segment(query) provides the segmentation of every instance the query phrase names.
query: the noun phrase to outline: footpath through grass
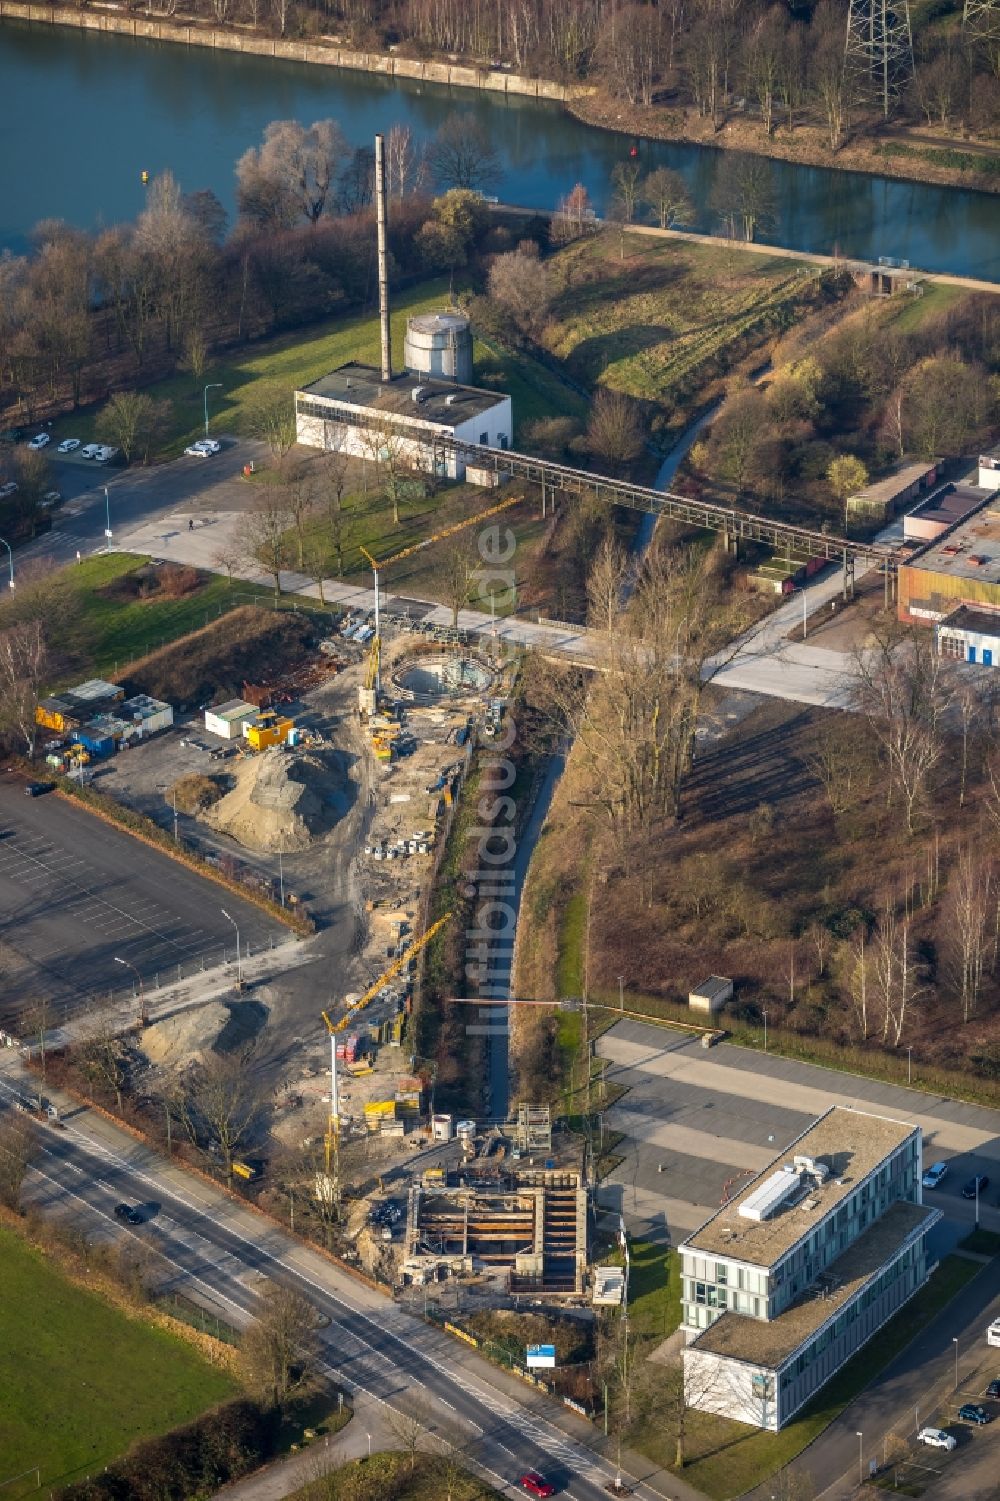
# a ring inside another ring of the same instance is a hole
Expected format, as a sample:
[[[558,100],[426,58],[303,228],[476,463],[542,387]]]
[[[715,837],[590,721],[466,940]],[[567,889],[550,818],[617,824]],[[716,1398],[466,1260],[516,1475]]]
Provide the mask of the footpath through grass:
[[[687,1440],[689,1460],[682,1473],[696,1488],[718,1501],[744,1494],[789,1463],[811,1443],[960,1292],[982,1268],[964,1257],[947,1256],[931,1279],[829,1382],[798,1418],[776,1435],[701,1413],[689,1413]],[[654,1413],[644,1428],[630,1438],[633,1446],[667,1469],[673,1467],[675,1435],[671,1422]]]
[[[230,1396],[237,1390],[230,1376],[206,1363],[193,1348],[163,1331],[134,1320],[73,1283],[12,1232],[0,1226],[0,1279],[3,1335],[0,1341],[0,1484],[38,1465],[42,1492],[102,1468],[138,1438],[167,1432]],[[4,1486],[5,1501],[36,1493],[33,1473],[23,1484]]]

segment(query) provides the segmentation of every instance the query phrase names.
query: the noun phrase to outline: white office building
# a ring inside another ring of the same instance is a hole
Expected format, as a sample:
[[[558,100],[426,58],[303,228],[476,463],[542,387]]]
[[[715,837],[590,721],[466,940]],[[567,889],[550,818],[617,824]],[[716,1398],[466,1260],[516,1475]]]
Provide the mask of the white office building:
[[[511,445],[513,427],[511,399],[508,395],[422,374],[403,373],[383,382],[377,369],[351,362],[295,393],[297,442],[310,447],[344,452],[373,461],[392,459],[420,471],[454,479],[465,479],[467,458],[435,442],[439,437],[452,438],[487,448],[508,449]]]
[[[689,1342],[683,1354],[686,1401],[694,1407],[776,1432],[927,1280],[926,1234],[941,1214],[921,1203],[922,1145],[919,1126],[834,1106],[681,1246],[683,1322]]]

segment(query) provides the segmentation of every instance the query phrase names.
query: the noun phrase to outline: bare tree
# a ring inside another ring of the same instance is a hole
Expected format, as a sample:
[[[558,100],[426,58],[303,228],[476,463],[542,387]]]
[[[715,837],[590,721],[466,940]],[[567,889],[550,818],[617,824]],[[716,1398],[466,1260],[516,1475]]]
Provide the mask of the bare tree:
[[[391,1429],[399,1447],[407,1457],[409,1473],[413,1473],[417,1454],[426,1440],[426,1420],[409,1412],[386,1407],[386,1415]]]
[[[245,405],[244,425],[248,435],[266,443],[275,459],[281,461],[295,444],[297,435],[295,410],[292,398],[287,386],[276,383],[263,383],[255,388]]]
[[[263,568],[273,581],[276,601],[281,596],[281,573],[291,565],[288,535],[292,522],[283,488],[276,484],[268,487],[256,498],[254,507],[245,515],[242,534],[246,560]]]
[[[23,1117],[6,1114],[0,1118],[0,1204],[17,1214],[21,1212],[23,1187],[27,1174],[38,1148],[37,1133],[32,1123]]]
[[[287,459],[281,470],[285,502],[295,535],[299,570],[303,569],[307,525],[315,510],[315,471],[310,464],[303,462],[293,463]]]
[[[873,758],[863,737],[858,736],[853,722],[848,716],[838,715],[821,722],[805,758],[806,767],[821,783],[833,813],[838,815],[850,810],[870,789],[873,766]]]
[[[946,686],[941,660],[932,641],[917,632],[904,638],[876,634],[873,648],[856,653],[857,679],[855,697],[879,747],[886,766],[890,802],[893,792],[898,792],[904,804],[907,832],[914,833],[916,810],[944,748],[940,722],[946,705]]]
[[[21,621],[0,632],[0,728],[20,735],[29,758],[34,755],[37,733],[35,711],[42,688],[50,669],[50,658],[43,622],[38,618]]]
[[[459,536],[446,543],[442,554],[442,568],[444,601],[452,609],[452,626],[457,629],[459,612],[469,600],[470,583],[476,563],[476,555],[468,537]]]
[[[683,179],[679,173],[666,167],[659,167],[650,172],[641,185],[641,199],[653,212],[661,228],[665,229],[675,224],[691,223],[695,216],[694,206]]]
[[[395,123],[389,131],[386,143],[387,177],[387,189],[390,197],[401,200],[409,194],[420,191],[426,177],[426,163],[422,149],[417,145],[410,126]]]
[[[210,1157],[221,1157],[228,1181],[232,1181],[232,1164],[237,1152],[244,1148],[258,1131],[267,1096],[265,1087],[254,1069],[256,1054],[251,1046],[237,1052],[225,1054],[208,1053],[202,1061],[194,1064],[186,1072],[178,1104],[183,1123],[193,1144]]]
[[[234,573],[246,560],[246,548],[239,539],[234,537],[231,541],[222,541],[213,551],[211,562],[214,569],[219,572],[225,572],[231,587],[233,581]]]
[[[410,444],[406,437],[388,417],[376,416],[371,425],[360,431],[359,438],[366,458],[374,464],[384,496],[391,506],[393,525],[400,525],[399,505],[404,493],[408,475],[412,474],[414,466]]]
[[[607,464],[616,473],[620,472],[642,452],[642,434],[636,405],[628,396],[620,392],[601,388],[592,402],[586,437],[587,447],[597,459]]]
[[[785,29],[787,24],[785,16],[779,7],[774,5],[758,17],[754,25],[745,50],[747,80],[758,105],[766,134],[770,137],[773,127],[774,107],[778,89]]]
[[[149,451],[159,434],[163,432],[169,419],[170,403],[158,402],[143,392],[123,391],[112,396],[101,413],[98,432],[111,444],[120,448],[127,463],[134,457],[148,458]]]
[[[582,183],[577,183],[572,190],[559,201],[551,225],[551,236],[554,244],[564,244],[594,232],[597,227],[596,216],[587,190]]]
[[[960,1003],[963,1021],[967,1023],[975,1013],[981,992],[989,940],[990,923],[997,906],[997,890],[991,861],[966,848],[961,851],[949,881],[944,906],[944,945],[945,971],[950,985]]]
[[[549,267],[540,261],[537,246],[529,241],[521,244],[516,250],[496,256],[491,265],[488,280],[489,295],[492,301],[507,314],[523,337],[538,340],[554,295],[553,279]]]
[[[241,210],[250,217],[281,223],[303,219],[314,226],[329,205],[342,161],[349,155],[349,148],[339,125],[331,119],[321,119],[306,127],[294,120],[273,121],[266,127],[262,145],[246,152],[237,165],[238,192]]]
[[[481,191],[493,185],[500,176],[500,161],[488,129],[473,115],[452,113],[446,117],[429,146],[428,160],[435,179],[443,186]]]
[[[724,151],[721,155],[710,197],[711,204],[732,237],[752,242],[758,229],[769,229],[774,222],[776,208],[773,168],[768,158]]]
[[[88,1018],[87,1033],[75,1049],[75,1058],[83,1075],[91,1087],[110,1092],[120,1113],[123,1107],[124,1092],[129,1076],[129,1057],[127,1045],[119,1034],[117,1013],[111,995],[96,1001]]]
[[[641,195],[641,167],[637,158],[616,163],[611,172],[611,183],[614,195],[620,205],[621,216],[625,224],[633,224],[635,217],[636,207]]]
[[[911,948],[908,917],[898,918],[894,899],[887,894],[883,902],[870,946],[869,995],[874,1006],[881,1014],[881,1042],[896,1047],[900,1046],[910,1008],[920,994],[916,962]]]
[[[317,1374],[319,1362],[316,1311],[306,1298],[294,1290],[272,1283],[262,1294],[257,1319],[244,1331],[240,1348],[241,1363],[247,1384],[263,1399],[279,1407],[293,1392],[307,1386]]]
[[[616,538],[608,537],[602,544],[587,579],[588,623],[596,628],[611,633],[625,602],[626,586],[631,567],[629,556]]]

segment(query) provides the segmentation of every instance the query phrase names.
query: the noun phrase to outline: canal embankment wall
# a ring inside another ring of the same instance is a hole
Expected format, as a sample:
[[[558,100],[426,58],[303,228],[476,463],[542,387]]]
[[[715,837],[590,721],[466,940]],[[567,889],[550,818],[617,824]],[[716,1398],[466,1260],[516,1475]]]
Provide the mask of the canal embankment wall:
[[[177,43],[285,60],[343,68],[378,74],[391,79],[402,79],[566,103],[593,93],[591,86],[558,83],[554,81],[522,76],[504,69],[484,68],[464,64],[399,57],[394,54],[344,48],[335,38],[295,39],[266,36],[235,25],[220,29],[192,18],[134,14],[116,6],[93,5],[85,8],[24,3],[20,0],[0,0],[0,19],[17,19],[39,24],[67,26],[86,31],[116,34],[141,39]]]

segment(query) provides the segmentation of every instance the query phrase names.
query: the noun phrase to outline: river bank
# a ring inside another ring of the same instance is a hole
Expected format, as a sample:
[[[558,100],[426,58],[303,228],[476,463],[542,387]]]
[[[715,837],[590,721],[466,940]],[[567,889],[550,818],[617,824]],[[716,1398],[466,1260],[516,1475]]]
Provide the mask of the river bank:
[[[268,36],[234,24],[219,28],[192,16],[134,15],[115,4],[95,4],[85,9],[27,3],[23,0],[0,0],[0,18],[238,53],[375,74],[382,77],[558,103],[583,124],[629,136],[723,150],[739,150],[798,165],[1000,194],[1000,144],[968,142],[955,138],[922,139],[920,131],[898,128],[884,138],[852,138],[835,154],[829,150],[822,127],[799,124],[792,132],[780,124],[769,137],[759,122],[745,117],[729,120],[718,130],[693,110],[630,106],[592,85],[523,76],[506,69],[449,59],[431,60],[403,56],[398,53],[346,48],[333,36],[306,40]]]
[[[780,124],[769,138],[760,122],[746,117],[725,122],[718,130],[692,110],[631,106],[597,89],[584,95],[564,97],[564,108],[584,124],[637,138],[688,144],[718,150],[735,150],[803,166],[954,187],[1000,195],[1000,143],[993,156],[990,143],[955,141],[947,144],[927,141],[917,132],[898,127],[886,138],[851,138],[835,153],[830,152],[822,127],[798,124],[792,132]],[[952,154],[968,157],[969,166],[945,165],[935,158]]]
[[[118,5],[93,5],[86,9],[25,3],[21,0],[0,0],[0,18],[127,36],[136,39],[167,42],[373,73],[392,79],[402,79],[559,102],[591,92],[587,85],[562,85],[551,81],[521,76],[506,70],[447,61],[431,61],[343,47],[336,38],[296,39],[271,37],[241,26],[214,27],[194,17],[132,14]]]

